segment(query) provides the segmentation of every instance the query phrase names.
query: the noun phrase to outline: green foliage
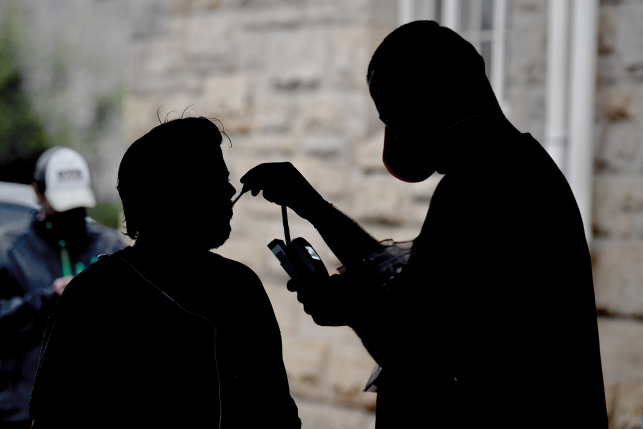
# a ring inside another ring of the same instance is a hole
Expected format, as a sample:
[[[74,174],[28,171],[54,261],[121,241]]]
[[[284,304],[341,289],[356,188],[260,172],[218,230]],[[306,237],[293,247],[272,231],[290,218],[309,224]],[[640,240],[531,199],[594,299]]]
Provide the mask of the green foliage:
[[[24,89],[22,74],[18,63],[16,38],[10,18],[6,17],[0,28],[0,181],[24,183],[31,183],[33,179],[33,171],[38,157],[48,146],[47,138],[40,120],[34,110],[27,94]]]
[[[88,216],[100,223],[111,228],[118,229],[120,221],[120,215],[121,207],[107,202],[97,202],[96,206],[88,209]]]

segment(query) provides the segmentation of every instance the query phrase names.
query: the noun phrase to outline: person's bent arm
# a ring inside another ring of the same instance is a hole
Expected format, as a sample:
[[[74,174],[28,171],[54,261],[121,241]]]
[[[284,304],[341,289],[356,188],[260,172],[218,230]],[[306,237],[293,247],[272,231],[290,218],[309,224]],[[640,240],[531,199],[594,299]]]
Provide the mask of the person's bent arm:
[[[291,163],[267,163],[258,165],[245,174],[241,179],[245,189],[250,190],[254,197],[262,190],[265,199],[276,204],[288,206],[300,216],[313,224],[329,247],[341,262],[347,266],[360,261],[369,254],[378,249],[380,245],[375,239],[350,218],[329,203],[320,195]]]
[[[363,258],[382,247],[373,237],[351,218],[329,203],[325,202],[321,207],[309,215],[308,221],[317,229],[319,233],[331,250],[341,262],[345,266],[350,266],[356,263],[360,263]]]
[[[0,268],[0,332],[5,339],[10,335],[28,332],[42,308],[56,295],[52,284],[38,292],[34,291],[23,291],[19,295],[20,286],[15,283],[7,269]]]

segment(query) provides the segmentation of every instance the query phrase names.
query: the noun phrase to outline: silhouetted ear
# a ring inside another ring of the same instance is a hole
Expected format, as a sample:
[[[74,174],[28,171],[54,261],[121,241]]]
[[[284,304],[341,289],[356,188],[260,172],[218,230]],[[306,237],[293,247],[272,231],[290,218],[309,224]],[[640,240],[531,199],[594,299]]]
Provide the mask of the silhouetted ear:
[[[383,155],[383,163],[391,175],[402,181],[413,183],[417,183],[426,180],[436,171],[435,160],[431,157],[429,149],[429,142],[423,142],[410,136],[404,136],[395,134],[389,127],[385,127],[385,133]]]

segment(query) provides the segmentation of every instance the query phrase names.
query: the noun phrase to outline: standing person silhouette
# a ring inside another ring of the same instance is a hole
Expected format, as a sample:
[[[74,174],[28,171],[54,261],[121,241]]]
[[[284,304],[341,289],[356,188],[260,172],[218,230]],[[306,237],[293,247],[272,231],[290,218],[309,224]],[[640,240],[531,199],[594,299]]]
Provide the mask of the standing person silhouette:
[[[351,268],[380,246],[365,231],[323,199],[290,163],[260,164],[240,179],[255,196],[261,191],[266,200],[287,206],[312,223],[348,271],[325,280],[303,279],[291,280],[288,285],[317,324],[330,326],[351,325],[382,369],[377,382],[377,428],[462,428],[476,426],[504,428],[607,428],[607,422],[590,257],[579,210],[566,179],[543,148],[530,134],[522,134],[504,117],[484,71],[484,61],[471,45],[451,30],[430,21],[418,21],[402,26],[387,36],[374,53],[367,72],[368,88],[385,127],[383,161],[391,175],[405,182],[420,182],[437,171],[445,175],[436,189],[409,264],[382,289]]]
[[[283,361],[280,331],[271,304],[258,276],[246,266],[209,251],[225,244],[231,232],[230,221],[233,214],[231,197],[235,194],[220,146],[223,135],[212,121],[202,117],[177,119],[160,124],[130,146],[120,163],[117,188],[122,199],[128,237],[137,241],[133,246],[103,257],[70,282],[49,319],[29,407],[35,429],[61,428],[238,428],[275,427],[293,429],[302,427],[295,403],[291,397]]]
[[[37,367],[47,318],[69,282],[97,259],[98,254],[117,251],[127,246],[118,231],[103,226],[88,218],[86,209],[96,206],[89,166],[83,156],[70,148],[56,146],[45,151],[38,159],[32,185],[40,206],[39,212],[3,226],[0,230],[0,427],[8,429],[31,428],[31,420],[28,411],[29,398]]]

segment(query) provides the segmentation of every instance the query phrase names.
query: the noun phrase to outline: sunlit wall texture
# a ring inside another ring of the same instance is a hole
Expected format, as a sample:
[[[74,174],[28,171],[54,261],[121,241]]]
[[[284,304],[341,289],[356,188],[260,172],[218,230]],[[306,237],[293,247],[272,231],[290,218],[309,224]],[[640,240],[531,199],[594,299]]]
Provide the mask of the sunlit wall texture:
[[[378,239],[411,240],[418,234],[439,177],[411,186],[398,181],[388,174],[381,162],[383,128],[368,92],[365,77],[369,59],[382,38],[403,22],[429,18],[455,29],[474,45],[485,58],[489,78],[505,112],[518,129],[531,134],[544,145],[560,143],[564,154],[575,137],[569,128],[580,113],[574,109],[574,60],[586,45],[573,43],[575,2],[569,2],[568,59],[562,79],[565,120],[557,132],[547,117],[553,103],[548,88],[552,85],[549,40],[555,15],[546,0],[58,0],[0,0],[0,150],[13,143],[23,149],[2,160],[3,169],[33,151],[57,144],[74,147],[86,156],[93,170],[95,194],[113,223],[120,204],[115,188],[118,163],[127,146],[167,117],[202,116],[220,119],[233,144],[224,144],[224,153],[234,186],[247,170],[260,162],[290,160],[330,202],[353,217]],[[592,198],[585,218],[593,259],[596,298],[610,427],[637,428],[643,409],[643,90],[643,2],[632,0],[602,0],[599,5],[590,79],[594,79],[592,114],[584,143],[593,153],[592,176],[582,184]],[[351,329],[317,327],[285,286],[287,277],[266,245],[283,234],[279,207],[246,195],[235,207],[231,238],[219,253],[245,263],[259,274],[272,301],[283,335],[284,358],[291,386],[305,428],[373,428],[376,394],[361,392],[375,363]],[[340,265],[313,228],[291,213],[291,233],[311,241],[332,273]],[[185,209],[194,211],[194,229],[209,216],[195,200]],[[168,221],[168,235],[186,228]],[[1,181],[24,180],[19,170]],[[172,204],[170,195],[158,208],[163,217],[163,204]],[[176,151],[186,150],[184,142],[177,142]]]

